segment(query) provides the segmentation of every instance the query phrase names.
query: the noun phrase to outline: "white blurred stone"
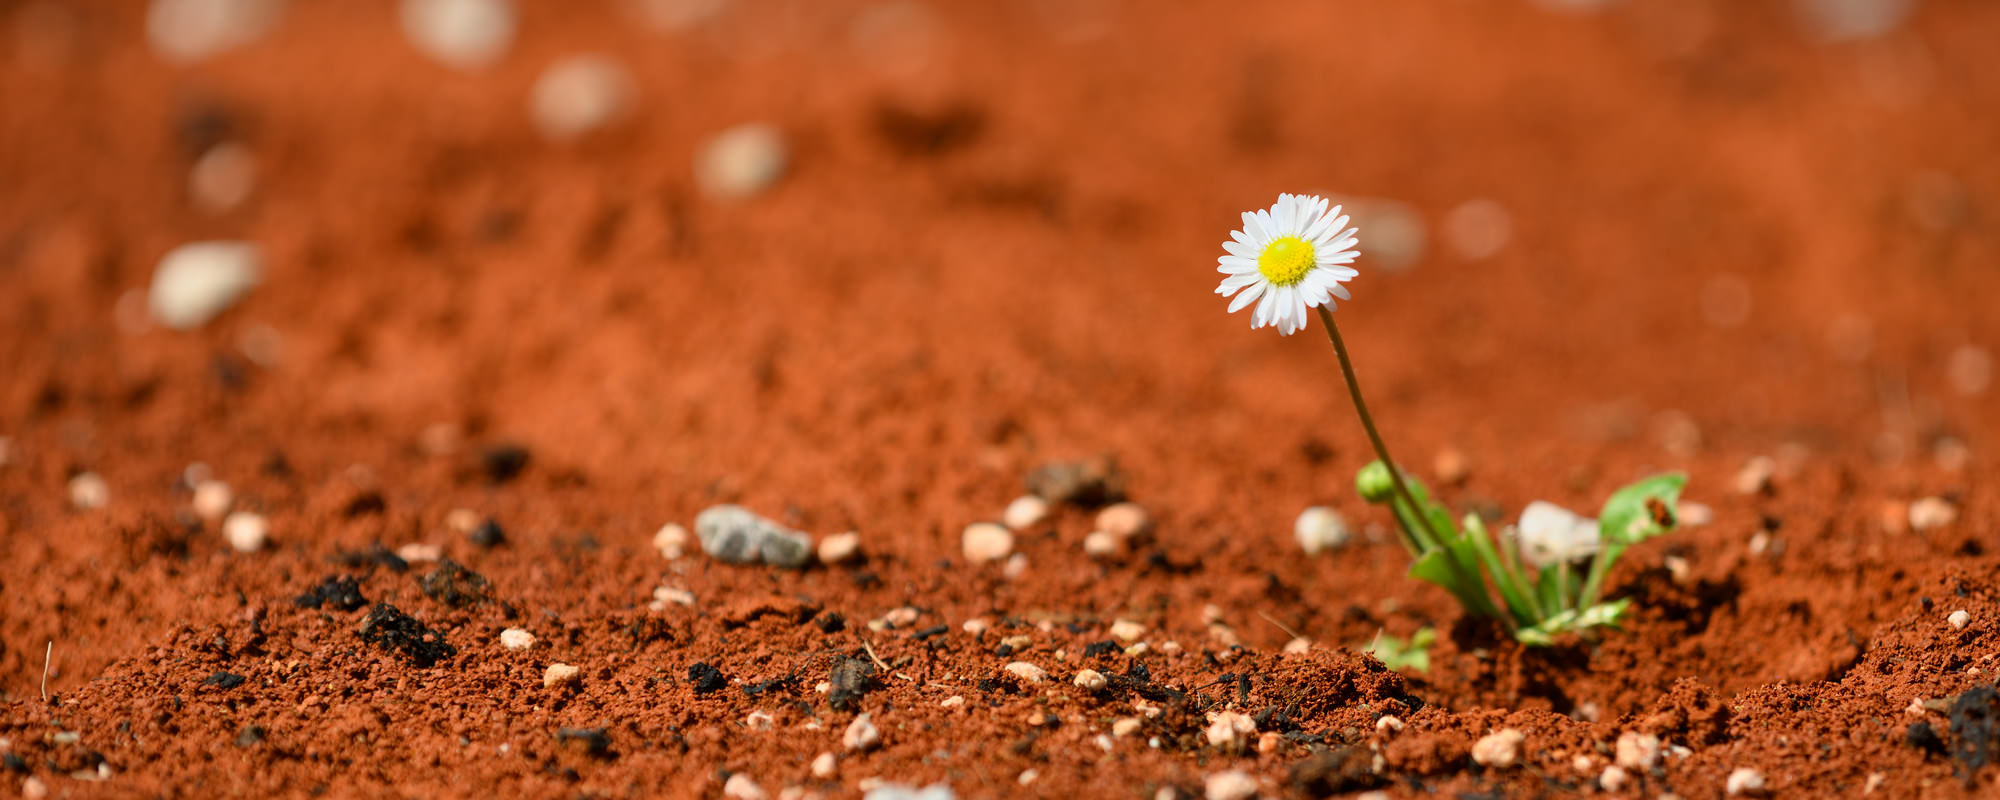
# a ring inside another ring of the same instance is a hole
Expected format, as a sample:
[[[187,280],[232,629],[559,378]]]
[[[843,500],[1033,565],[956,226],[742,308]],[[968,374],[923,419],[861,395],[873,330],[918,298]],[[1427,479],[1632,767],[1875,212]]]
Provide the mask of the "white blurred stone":
[[[723,796],[729,800],[767,800],[768,795],[757,783],[746,774],[739,772],[731,775],[725,782],[723,789]]]
[[[1026,576],[1030,563],[1026,555],[1021,553],[1015,553],[1007,558],[1002,570],[1003,576],[1010,580],[1016,580]]]
[[[254,191],[257,171],[256,158],[247,146],[234,142],[224,142],[213,147],[199,157],[190,170],[188,187],[189,197],[196,206],[211,213],[220,213],[232,210],[243,204]]]
[[[1260,787],[1256,778],[1240,770],[1228,770],[1208,776],[1205,782],[1204,790],[1206,800],[1249,800],[1257,795]]]
[[[91,510],[100,509],[108,505],[110,489],[106,480],[96,473],[86,471],[73,476],[68,483],[68,493],[70,502],[73,507],[80,510]]]
[[[1324,506],[1307,507],[1294,521],[1294,537],[1306,554],[1312,555],[1341,548],[1351,540],[1352,534],[1343,517],[1334,509]]]
[[[1224,711],[1215,715],[1205,730],[1205,737],[1209,745],[1227,753],[1240,753],[1247,749],[1250,739],[1258,731],[1255,722],[1247,715],[1233,711]]]
[[[222,519],[229,511],[234,501],[233,491],[227,483],[211,479],[194,484],[191,504],[196,514],[205,520],[212,522]]]
[[[268,523],[262,515],[252,512],[239,511],[228,514],[223,523],[223,535],[234,550],[244,553],[251,553],[262,549],[268,538]]]
[[[1794,0],[1793,5],[1796,13],[1809,32],[1826,42],[1836,42],[1879,37],[1894,30],[1902,24],[1913,9],[1916,0]]]
[[[838,759],[832,752],[822,752],[810,763],[810,771],[815,777],[824,779],[833,777],[837,773]]]
[[[1443,224],[1443,232],[1446,240],[1460,256],[1469,260],[1483,260],[1493,256],[1506,246],[1512,235],[1511,217],[1506,208],[1498,202],[1490,199],[1480,198],[1462,203],[1447,214]],[[1562,0],[1569,3],[1583,2],[1602,2],[1602,0]],[[1546,3],[1552,0],[1541,0]]]
[[[1628,731],[1621,734],[1615,744],[1615,755],[1617,765],[1633,771],[1642,772],[1649,770],[1658,764],[1661,753],[1661,740],[1655,735]]]
[[[727,7],[729,0],[627,0],[630,8],[645,22],[665,32],[680,32],[694,27],[715,17]]]
[[[879,745],[881,738],[880,730],[872,723],[869,713],[862,713],[855,718],[845,730],[842,737],[843,746],[850,751],[863,751],[871,749]]]
[[[1971,616],[1967,611],[1960,609],[1952,612],[1948,615],[1947,622],[1954,630],[1962,630],[1970,624]]]
[[[474,70],[488,66],[501,59],[512,42],[517,24],[516,13],[511,0],[401,0],[400,19],[404,35],[424,54],[448,66],[465,70]]]
[[[443,555],[442,547],[434,544],[411,542],[398,547],[396,551],[397,556],[411,563],[431,563],[440,560]]]
[[[1725,790],[1728,795],[1761,795],[1765,789],[1765,779],[1761,772],[1747,767],[1740,767],[1731,771],[1725,780]]]
[[[1095,691],[1105,688],[1108,684],[1108,678],[1096,670],[1087,668],[1077,672],[1073,679],[1074,685],[1089,691]]]
[[[1957,521],[1957,511],[1955,506],[1948,501],[1938,497],[1925,497],[1911,503],[1908,509],[1908,521],[1911,528],[1918,531],[1928,530],[1945,526]]]
[[[1632,776],[1624,767],[1614,764],[1606,767],[1600,776],[1598,782],[1601,788],[1608,792],[1619,792],[1631,785]]]
[[[628,114],[637,92],[636,83],[628,71],[612,58],[595,53],[568,57],[551,65],[542,72],[532,89],[530,99],[530,115],[539,132],[547,139],[560,142],[572,140],[617,122]]]
[[[499,640],[503,648],[512,651],[526,650],[533,647],[537,640],[531,632],[521,628],[509,628],[503,630],[499,635]]]
[[[1776,471],[1776,461],[1770,457],[1761,455],[1750,458],[1732,479],[1732,486],[1737,493],[1747,495],[1768,491],[1771,485],[1771,481]]]
[[[149,45],[154,52],[171,62],[190,63],[251,42],[261,37],[277,22],[285,7],[281,0],[153,0],[147,9],[146,32]]]
[[[1147,628],[1144,624],[1129,620],[1117,620],[1109,627],[1109,633],[1113,638],[1123,642],[1129,643],[1137,641],[1146,634]]]
[[[1478,740],[1472,749],[1472,756],[1475,762],[1481,765],[1498,768],[1508,768],[1518,763],[1521,746],[1525,739],[1525,734],[1517,729],[1507,728],[1489,734]]]
[[[1049,512],[1049,504],[1043,498],[1033,495],[1024,495],[1010,502],[1003,512],[1002,521],[1007,527],[1016,531],[1024,530],[1038,524],[1046,518]]]
[[[652,545],[667,559],[678,559],[684,556],[691,537],[686,528],[675,523],[667,523],[658,530],[652,540]]]
[[[543,680],[544,689],[549,689],[576,683],[580,679],[581,669],[577,666],[561,663],[553,663],[546,668]]]
[[[787,166],[788,154],[783,135],[774,126],[758,123],[748,123],[729,128],[716,135],[702,148],[695,161],[695,177],[703,192],[718,199],[737,199],[750,197],[767,189],[782,176]]]
[[[1048,679],[1047,671],[1036,665],[1023,661],[1015,661],[1006,665],[1005,670],[1025,683],[1036,684],[1045,683]]]
[[[842,564],[856,559],[860,553],[860,535],[855,531],[825,536],[817,545],[817,554],[821,562],[828,565]]]
[[[1147,533],[1151,527],[1151,520],[1144,508],[1134,503],[1121,502],[1106,507],[1098,512],[1095,519],[1097,529],[1109,533],[1122,539],[1129,539]]]
[[[1108,532],[1099,530],[1087,534],[1082,543],[1083,549],[1087,556],[1095,560],[1103,560],[1112,558],[1120,554],[1123,548],[1122,539]]]
[[[1003,526],[988,522],[980,522],[967,526],[962,535],[962,553],[968,561],[977,564],[1005,559],[1014,549],[1014,535]]]
[[[170,328],[186,330],[201,326],[225,310],[258,282],[261,269],[261,255],[256,245],[238,241],[205,241],[183,245],[165,254],[156,268],[148,296],[148,309],[155,320]]]

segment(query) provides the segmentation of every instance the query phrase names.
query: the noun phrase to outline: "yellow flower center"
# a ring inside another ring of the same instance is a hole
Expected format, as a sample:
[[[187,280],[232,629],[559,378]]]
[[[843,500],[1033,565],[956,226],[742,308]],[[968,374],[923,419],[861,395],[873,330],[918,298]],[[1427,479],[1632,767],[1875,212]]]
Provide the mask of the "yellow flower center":
[[[1299,283],[1315,265],[1315,252],[1312,244],[1296,236],[1285,236],[1274,239],[1264,247],[1257,260],[1259,272],[1274,285],[1287,287]]]

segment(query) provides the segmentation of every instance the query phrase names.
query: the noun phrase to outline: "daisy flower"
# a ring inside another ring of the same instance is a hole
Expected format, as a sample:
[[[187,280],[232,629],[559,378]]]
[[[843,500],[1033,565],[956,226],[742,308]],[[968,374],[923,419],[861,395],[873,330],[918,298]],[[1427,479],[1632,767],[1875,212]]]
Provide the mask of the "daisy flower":
[[[1231,232],[1231,241],[1222,244],[1227,254],[1219,258],[1218,271],[1227,275],[1215,291],[1223,296],[1236,295],[1227,310],[1232,314],[1256,301],[1251,328],[1274,326],[1285,336],[1304,328],[1308,307],[1334,307],[1333,298],[1350,299],[1342,283],[1359,275],[1349,264],[1358,256],[1356,228],[1345,228],[1349,221],[1338,205],[1329,208],[1329,200],[1316,196],[1282,194],[1270,209],[1243,213],[1243,229]]]
[[[1595,555],[1599,550],[1601,542],[1599,523],[1551,503],[1535,500],[1523,510],[1517,528],[1523,560],[1540,570],[1559,563],[1580,561]]]

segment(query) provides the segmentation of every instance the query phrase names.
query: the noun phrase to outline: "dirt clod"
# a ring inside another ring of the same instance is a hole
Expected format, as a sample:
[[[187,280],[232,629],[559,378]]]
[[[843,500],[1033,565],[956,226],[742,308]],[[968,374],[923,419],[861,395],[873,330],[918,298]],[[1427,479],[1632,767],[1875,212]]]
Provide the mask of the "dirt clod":
[[[360,625],[358,633],[362,639],[384,650],[401,655],[416,666],[428,668],[440,661],[456,655],[457,650],[438,633],[388,603],[377,603]]]
[[[425,595],[451,608],[463,608],[488,600],[491,587],[487,579],[449,558],[442,558],[435,569],[423,576],[419,582]]]
[[[331,576],[305,593],[294,598],[294,604],[302,608],[319,608],[323,605],[344,611],[354,611],[368,604],[360,590],[359,581],[351,576]]]

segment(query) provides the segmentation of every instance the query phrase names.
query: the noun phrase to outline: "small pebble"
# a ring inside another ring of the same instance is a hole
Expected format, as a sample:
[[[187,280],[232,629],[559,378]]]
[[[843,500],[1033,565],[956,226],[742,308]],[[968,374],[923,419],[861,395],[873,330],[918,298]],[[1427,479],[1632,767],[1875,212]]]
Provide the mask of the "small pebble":
[[[1026,786],[1034,782],[1040,776],[1037,770],[1031,768],[1022,771],[1017,777],[1017,782],[1019,785]]]
[[[1661,740],[1655,735],[1629,731],[1621,734],[1615,743],[1616,765],[1637,772],[1644,772],[1651,769],[1658,764],[1661,753]]]
[[[1926,497],[1910,503],[1908,510],[1908,521],[1911,528],[1918,531],[1928,530],[1946,526],[1956,521],[1957,511],[1954,505],[1948,501],[1938,497]]]
[[[806,564],[812,554],[812,544],[808,536],[778,524],[739,506],[725,504],[709,507],[696,516],[695,533],[705,553],[719,561],[735,564],[754,564],[760,562],[784,568],[799,568]]]
[[[1086,668],[1077,672],[1073,680],[1075,685],[1089,691],[1098,691],[1108,686],[1108,679],[1102,674],[1093,669]]]
[[[1864,784],[1864,794],[1871,794],[1879,788],[1885,783],[1887,778],[1886,773],[1880,772],[1873,772],[1868,775]]]
[[[241,206],[254,190],[256,175],[256,159],[248,147],[237,142],[224,142],[213,147],[201,155],[190,170],[188,178],[188,191],[190,199],[196,206],[211,213],[223,213]]]
[[[1002,513],[1002,522],[1008,527],[1018,532],[1037,525],[1047,517],[1049,512],[1049,503],[1037,495],[1024,495],[1010,502]]]
[[[396,551],[397,556],[411,563],[425,563],[439,561],[443,556],[442,547],[438,545],[419,543],[409,543],[399,547]]]
[[[1703,503],[1688,501],[1683,501],[1676,504],[1675,509],[1678,527],[1689,527],[1710,524],[1714,518],[1713,508]]]
[[[1096,529],[1109,533],[1122,539],[1129,539],[1147,533],[1151,527],[1150,517],[1143,507],[1130,502],[1119,502],[1106,507],[1099,511],[1095,518]]]
[[[965,703],[965,699],[961,696],[957,695],[953,695],[941,701],[940,706],[943,708],[950,709],[962,707]]]
[[[1006,671],[1023,681],[1032,684],[1038,684],[1046,682],[1049,678],[1047,672],[1037,665],[1023,661],[1014,661],[1005,666]]]
[[[1255,778],[1240,770],[1229,770],[1208,776],[1205,782],[1205,800],[1249,800],[1257,795],[1260,786]]]
[[[268,526],[264,516],[253,512],[239,511],[228,514],[223,523],[223,535],[233,549],[242,553],[253,553],[263,548],[268,538]]]
[[[530,632],[521,628],[509,628],[503,630],[499,636],[500,642],[505,649],[512,651],[520,651],[532,648],[537,641],[535,636]]]
[[[844,748],[850,751],[866,751],[879,745],[881,738],[880,730],[872,723],[869,713],[862,713],[855,718],[844,731],[842,741]]]
[[[962,550],[965,558],[974,564],[998,561],[1007,558],[1014,548],[1014,535],[1003,526],[988,522],[980,522],[967,526],[962,535]]]
[[[1761,795],[1765,788],[1765,779],[1761,772],[1747,767],[1739,767],[1730,772],[1726,779],[1725,790],[1728,795]]]
[[[820,541],[817,547],[817,555],[822,563],[828,565],[837,565],[855,560],[860,555],[860,536],[857,531],[828,535]]]
[[[788,156],[783,136],[774,126],[750,122],[721,131],[700,150],[695,165],[695,178],[704,192],[717,199],[740,199],[756,195],[774,184],[785,172]]]
[[[24,800],[43,800],[49,796],[49,789],[45,782],[35,776],[29,776],[22,781],[21,788],[21,794]]]
[[[755,781],[745,774],[740,772],[731,775],[725,783],[723,790],[723,796],[732,800],[767,800],[768,795]]]
[[[600,54],[585,54],[568,57],[547,67],[536,80],[530,94],[530,116],[539,132],[547,139],[558,142],[573,140],[617,122],[627,114],[637,91],[633,78],[617,61]]]
[[[1776,461],[1768,456],[1758,456],[1751,459],[1737,472],[1732,481],[1733,488],[1739,494],[1747,495],[1768,492],[1771,487],[1772,478],[1776,470]]]
[[[693,593],[676,587],[660,586],[654,589],[652,595],[654,599],[654,610],[662,610],[668,604],[692,607],[697,599]]]
[[[1295,538],[1306,554],[1311,555],[1338,549],[1346,545],[1352,538],[1351,532],[1342,516],[1332,508],[1324,506],[1314,506],[1307,508],[1299,514],[1294,523]]]
[[[94,510],[104,508],[109,502],[109,487],[105,479],[93,472],[82,472],[71,478],[68,484],[68,493],[70,502],[73,507],[80,510]]]
[[[1109,633],[1113,638],[1123,642],[1130,643],[1135,642],[1147,634],[1147,626],[1139,622],[1121,619],[1116,621],[1110,626]]]
[[[1030,563],[1025,554],[1017,553],[1010,555],[1002,569],[1002,576],[1010,580],[1017,580],[1026,575]]]
[[[546,669],[543,680],[544,689],[549,689],[576,683],[580,679],[581,669],[576,666],[560,663],[553,663]]]
[[[1961,630],[1967,627],[1971,620],[1971,615],[1966,611],[1961,609],[1951,612],[1948,616],[1947,620],[1951,627],[1956,630]]]
[[[1446,448],[1436,454],[1433,461],[1433,472],[1439,482],[1446,485],[1457,485],[1462,483],[1469,477],[1470,471],[1469,460],[1463,452],[1455,448]]]
[[[146,22],[147,41],[152,51],[170,62],[191,63],[252,42],[264,35],[277,21],[285,5],[279,0],[152,0],[147,9]]]
[[[921,616],[921,612],[913,607],[906,606],[894,609],[887,613],[883,619],[889,626],[896,628],[906,628],[915,624]]]
[[[1084,537],[1082,547],[1086,555],[1093,560],[1107,560],[1117,556],[1123,551],[1123,541],[1118,537],[1106,531],[1094,531]]]
[[[658,530],[652,540],[653,546],[667,559],[678,559],[684,556],[691,535],[684,527],[674,523],[668,523]]]
[[[1606,792],[1618,792],[1631,785],[1632,776],[1624,767],[1614,764],[1606,767],[1598,779],[1599,784]]]
[[[156,267],[148,293],[148,311],[157,322],[177,330],[190,330],[201,326],[226,310],[258,282],[261,269],[261,254],[256,245],[238,241],[205,241],[183,245],[165,253]]]
[[[1920,718],[1926,716],[1928,712],[1925,699],[1920,696],[1913,696],[1911,702],[1905,709],[1905,713]]]
[[[478,513],[470,509],[462,508],[455,508],[447,513],[444,521],[448,529],[459,534],[468,535],[476,529],[484,520]]]
[[[1518,763],[1521,746],[1525,739],[1525,734],[1517,729],[1507,728],[1489,734],[1478,740],[1472,748],[1472,756],[1475,762],[1481,765],[1496,768],[1508,768]]]
[[[770,730],[774,724],[774,716],[767,712],[760,709],[751,711],[745,718],[745,727],[754,730]]]
[[[1312,641],[1304,637],[1296,637],[1291,639],[1283,646],[1282,651],[1287,654],[1303,654],[1309,652],[1312,646]]]
[[[1138,731],[1143,723],[1137,718],[1128,717],[1118,719],[1112,724],[1111,731],[1113,736],[1122,738]]]
[[[1375,726],[1378,733],[1385,734],[1402,731],[1405,727],[1405,722],[1395,715],[1385,715],[1378,719]]]
[[[1215,715],[1205,731],[1205,737],[1209,745],[1227,753],[1241,753],[1246,749],[1252,735],[1256,733],[1256,723],[1247,715],[1233,711],[1225,711]]]
[[[965,621],[961,627],[964,632],[975,637],[980,636],[990,628],[990,623],[986,620],[982,618],[973,618]]]
[[[822,752],[811,762],[810,771],[815,777],[823,779],[831,778],[836,774],[838,762],[836,756],[831,752]]]
[[[401,0],[400,21],[405,36],[424,54],[450,67],[465,70],[474,70],[494,64],[504,55],[513,39],[517,23],[514,7],[510,0]]]
[[[192,507],[198,516],[211,522],[219,520],[229,512],[234,499],[233,492],[226,482],[211,479],[197,483],[193,488]]]

